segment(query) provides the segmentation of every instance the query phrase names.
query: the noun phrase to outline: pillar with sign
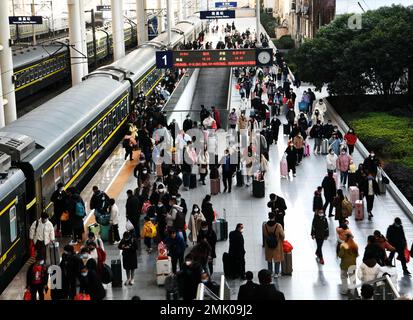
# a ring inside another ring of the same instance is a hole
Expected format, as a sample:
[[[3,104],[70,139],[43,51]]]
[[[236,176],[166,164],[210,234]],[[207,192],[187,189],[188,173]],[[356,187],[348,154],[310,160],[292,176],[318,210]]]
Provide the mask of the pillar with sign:
[[[125,56],[124,32],[123,27],[123,0],[111,0],[112,20],[113,47],[114,62],[118,60]]]
[[[70,57],[71,69],[72,85],[74,86],[78,84],[82,81],[83,73],[84,72],[82,63],[83,59],[82,54],[82,40],[81,36],[80,15],[80,5],[79,0],[67,0],[68,7],[69,19],[69,35]]]
[[[137,37],[138,45],[140,45],[146,41],[148,41],[148,33],[145,27],[146,21],[146,9],[147,1],[145,0],[136,0],[136,4],[137,6],[136,10],[137,16]]]
[[[15,88],[13,82],[13,69],[12,52],[10,44],[9,12],[9,1],[0,1],[0,46],[3,46],[3,50],[0,51],[0,63],[2,88],[3,94],[0,98],[1,99],[0,106],[3,106],[3,99],[8,100],[0,113],[0,125],[3,126],[17,119],[17,114],[16,109]],[[4,114],[3,121],[1,118],[3,112]]]

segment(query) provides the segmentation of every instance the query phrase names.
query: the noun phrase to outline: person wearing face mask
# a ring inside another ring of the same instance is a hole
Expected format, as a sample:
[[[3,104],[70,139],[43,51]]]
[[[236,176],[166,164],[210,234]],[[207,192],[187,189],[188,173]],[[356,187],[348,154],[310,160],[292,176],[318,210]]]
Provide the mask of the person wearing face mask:
[[[278,141],[279,132],[279,128],[281,125],[281,121],[276,117],[278,116],[274,116],[270,123],[272,134],[272,136],[275,142],[276,145]]]
[[[235,108],[232,108],[232,110],[229,114],[228,118],[228,122],[230,126],[230,128],[235,130],[238,122],[238,116],[237,116]]]
[[[143,180],[142,179],[143,175],[143,171],[146,170],[147,171],[145,175],[145,178],[148,173],[150,176],[151,171],[147,162],[143,156],[141,158],[140,156],[139,163],[135,166],[134,171],[134,175],[137,180],[138,187],[141,188]]]
[[[171,196],[176,196],[178,192],[179,188],[182,184],[182,179],[178,176],[173,168],[170,169],[169,174],[165,179],[165,183],[168,188],[168,191]]]
[[[347,155],[346,149],[343,149],[340,154],[340,155],[337,160],[337,167],[340,172],[340,176],[341,186],[344,187],[346,186],[349,169],[352,158],[348,153]]]
[[[208,265],[209,273],[212,277],[213,271],[213,261],[216,257],[216,246],[217,238],[216,234],[214,230],[209,228],[207,222],[202,220],[201,224],[201,228],[198,235],[198,240],[201,241],[206,241],[210,247],[210,251],[208,259]]]
[[[198,262],[194,261],[191,252],[185,256],[185,262],[178,278],[178,284],[184,301],[193,301],[196,297],[198,285],[201,281],[201,274],[203,270],[201,266]]]
[[[61,225],[68,221],[61,223],[61,216],[63,212],[67,210],[67,195],[64,189],[64,187],[63,183],[59,183],[57,187],[57,190],[52,194],[51,198],[51,202],[53,202],[53,204],[54,214],[52,219],[54,224],[56,224],[56,236],[62,236],[63,226],[61,231]],[[70,234],[70,230],[69,232],[65,232],[65,235]]]
[[[301,132],[298,132],[296,136],[293,139],[293,144],[297,151],[297,164],[298,166],[301,162],[303,158],[304,152],[304,148],[305,142],[301,134]]]
[[[205,270],[201,275],[201,280],[200,282],[202,283],[216,295],[219,296],[219,291],[220,287],[216,282],[212,281],[211,282],[210,276]]]
[[[264,241],[265,253],[265,259],[268,264],[268,270],[272,273],[274,270],[273,277],[280,277],[280,267],[281,263],[284,259],[284,252],[283,248],[284,232],[283,228],[280,224],[275,221],[275,213],[271,211],[268,215],[269,220],[263,225],[262,232]],[[273,261],[274,263],[274,269],[273,266]]]
[[[67,299],[68,297],[71,301],[73,299],[76,293],[76,280],[80,275],[80,270],[83,265],[83,262],[79,256],[79,255],[75,254],[74,247],[70,245],[66,245],[64,248],[64,252],[62,255],[62,259],[59,265],[61,269],[62,273],[62,290],[63,292],[61,296],[62,299]]]
[[[329,231],[328,222],[322,209],[317,209],[312,222],[311,235],[312,239],[314,240],[315,238],[317,245],[316,254],[318,261],[320,264],[324,264],[324,261],[323,257],[322,248],[324,240],[328,240],[327,239],[329,235]]]
[[[159,236],[160,241],[164,241],[166,237],[166,231],[167,221],[166,223],[167,212],[166,208],[163,203],[161,199],[159,199],[157,205],[155,209],[157,220],[157,233]]]
[[[189,113],[186,117],[186,118],[183,123],[183,128],[184,132],[188,131],[189,130],[193,127],[193,121],[191,119]]]
[[[349,153],[351,156],[354,151],[354,148],[358,138],[357,137],[355,133],[353,128],[350,128],[348,132],[344,135],[344,138],[347,144],[349,151]]]
[[[182,237],[176,233],[178,232],[173,228],[169,228],[168,235],[168,236],[165,241],[166,244],[168,249],[168,254],[171,258],[172,266],[172,271],[175,275],[177,271],[177,265],[179,262],[179,267],[181,271],[183,267],[183,265],[184,255],[186,246],[184,241]]]
[[[298,154],[297,150],[294,146],[294,145],[293,141],[290,141],[288,146],[285,151],[287,163],[288,165],[288,174],[291,170],[293,174],[293,177],[296,177],[296,166],[298,158]]]
[[[235,230],[229,233],[229,247],[228,254],[231,260],[234,267],[234,272],[233,276],[236,278],[240,278],[245,280],[245,254],[246,252],[244,246],[244,239],[243,234],[244,226],[242,223],[238,223]]]
[[[370,151],[370,155],[364,160],[363,165],[363,169],[366,175],[370,173],[375,177],[377,176],[378,167],[381,166],[380,161],[376,156],[374,150]]]
[[[103,285],[96,272],[96,262],[93,260],[89,260],[87,264],[81,268],[80,273],[81,274],[80,279],[80,289],[79,293],[87,294],[90,296],[90,300],[95,301],[99,301],[104,299],[106,295],[106,291],[103,286]]]
[[[210,162],[209,159],[209,154],[207,146],[205,146],[203,150],[201,150],[198,156],[197,161],[197,162],[199,166],[200,182],[202,182],[203,185],[206,185],[205,180],[205,179],[208,174],[208,166]]]
[[[320,186],[318,186],[316,191],[314,192],[313,203],[313,212],[316,213],[316,211],[323,208],[322,190],[322,187]]]
[[[188,228],[190,232],[188,238],[194,245],[198,240],[198,235],[200,231],[201,227],[201,223],[206,220],[198,205],[194,203],[193,207],[189,221]]]
[[[336,172],[337,167],[337,163],[338,157],[335,153],[333,149],[330,149],[329,153],[326,157],[327,172],[330,173],[330,172],[332,173]]]
[[[137,251],[138,247],[137,243],[136,238],[133,233],[129,232],[125,232],[121,241],[118,246],[118,249],[122,251],[122,265],[126,272],[127,278],[124,285],[134,285],[134,273],[138,266],[137,255]]]
[[[324,195],[325,201],[323,208],[323,210],[325,213],[327,208],[329,204],[330,205],[329,212],[329,217],[333,217],[334,215],[332,214],[333,208],[333,201],[337,191],[337,188],[336,183],[333,177],[333,172],[329,171],[327,176],[323,179],[322,183],[322,187],[324,191]]]
[[[201,208],[203,215],[204,215],[209,227],[212,228],[212,224],[215,219],[213,206],[212,205],[211,201],[211,197],[210,195],[206,195],[202,202]]]
[[[46,257],[46,246],[50,243],[55,241],[55,234],[54,230],[53,225],[49,220],[49,216],[46,212],[42,212],[41,218],[33,222],[30,228],[29,233],[29,237],[34,243],[37,254],[43,257]]]
[[[48,281],[48,276],[47,269],[44,262],[44,256],[38,254],[36,257],[36,261],[28,268],[26,275],[26,290],[30,290],[31,296],[31,300],[37,300],[37,293],[39,296],[39,300],[44,301],[44,294],[48,289],[47,285]]]
[[[410,276],[411,274],[407,268],[405,256],[404,251],[406,247],[407,242],[402,224],[400,217],[396,217],[393,224],[389,226],[387,230],[386,237],[388,241],[395,249],[395,251],[392,251],[389,256],[389,261],[392,261],[396,251],[399,259],[402,265],[404,275]]]
[[[333,133],[332,137],[328,140],[329,150],[333,150],[336,155],[339,156],[340,154],[340,150],[341,140],[337,134],[335,133]]]
[[[372,212],[374,203],[374,199],[375,195],[379,195],[380,194],[380,190],[377,182],[374,177],[372,173],[368,173],[368,175],[366,179],[364,179],[360,186],[361,198],[365,197],[366,198],[367,206],[368,218],[370,221],[373,216]]]

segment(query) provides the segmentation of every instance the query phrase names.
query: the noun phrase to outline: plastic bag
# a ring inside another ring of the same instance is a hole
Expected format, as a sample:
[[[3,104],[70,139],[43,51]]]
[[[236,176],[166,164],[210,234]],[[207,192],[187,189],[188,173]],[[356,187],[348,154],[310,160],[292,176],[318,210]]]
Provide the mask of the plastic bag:
[[[283,243],[283,249],[284,253],[289,253],[293,250],[293,246],[286,240],[284,240]]]
[[[31,294],[30,290],[27,289],[24,293],[23,300],[28,301],[32,300],[31,299]]]

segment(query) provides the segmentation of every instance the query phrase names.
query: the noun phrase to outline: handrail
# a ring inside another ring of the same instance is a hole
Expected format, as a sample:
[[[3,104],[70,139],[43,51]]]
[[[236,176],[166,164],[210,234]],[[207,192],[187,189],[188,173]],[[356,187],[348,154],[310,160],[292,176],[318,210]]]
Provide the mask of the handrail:
[[[196,300],[205,300],[205,294],[206,294],[214,300],[220,300],[220,297],[219,297],[207,287],[202,283],[199,283],[198,287],[197,292]]]
[[[378,285],[379,282],[387,282],[396,299],[400,298],[400,295],[397,289],[394,285],[391,279],[388,275],[384,275],[383,277],[377,278],[373,280],[362,283],[357,284],[354,288],[356,290],[365,284],[374,285],[372,286],[377,285],[377,287],[382,286],[384,285]]]

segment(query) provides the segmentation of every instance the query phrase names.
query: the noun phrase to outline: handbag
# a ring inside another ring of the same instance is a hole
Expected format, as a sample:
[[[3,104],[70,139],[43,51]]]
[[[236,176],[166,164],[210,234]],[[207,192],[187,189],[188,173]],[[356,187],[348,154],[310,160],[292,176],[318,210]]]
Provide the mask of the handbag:
[[[32,300],[31,299],[31,293],[29,289],[28,289],[24,292],[23,299],[23,300],[28,301]]]
[[[68,211],[64,211],[61,215],[60,220],[63,222],[65,222],[69,220],[69,213]]]
[[[74,300],[78,301],[83,300],[91,300],[90,296],[89,294],[79,293],[75,295]]]

